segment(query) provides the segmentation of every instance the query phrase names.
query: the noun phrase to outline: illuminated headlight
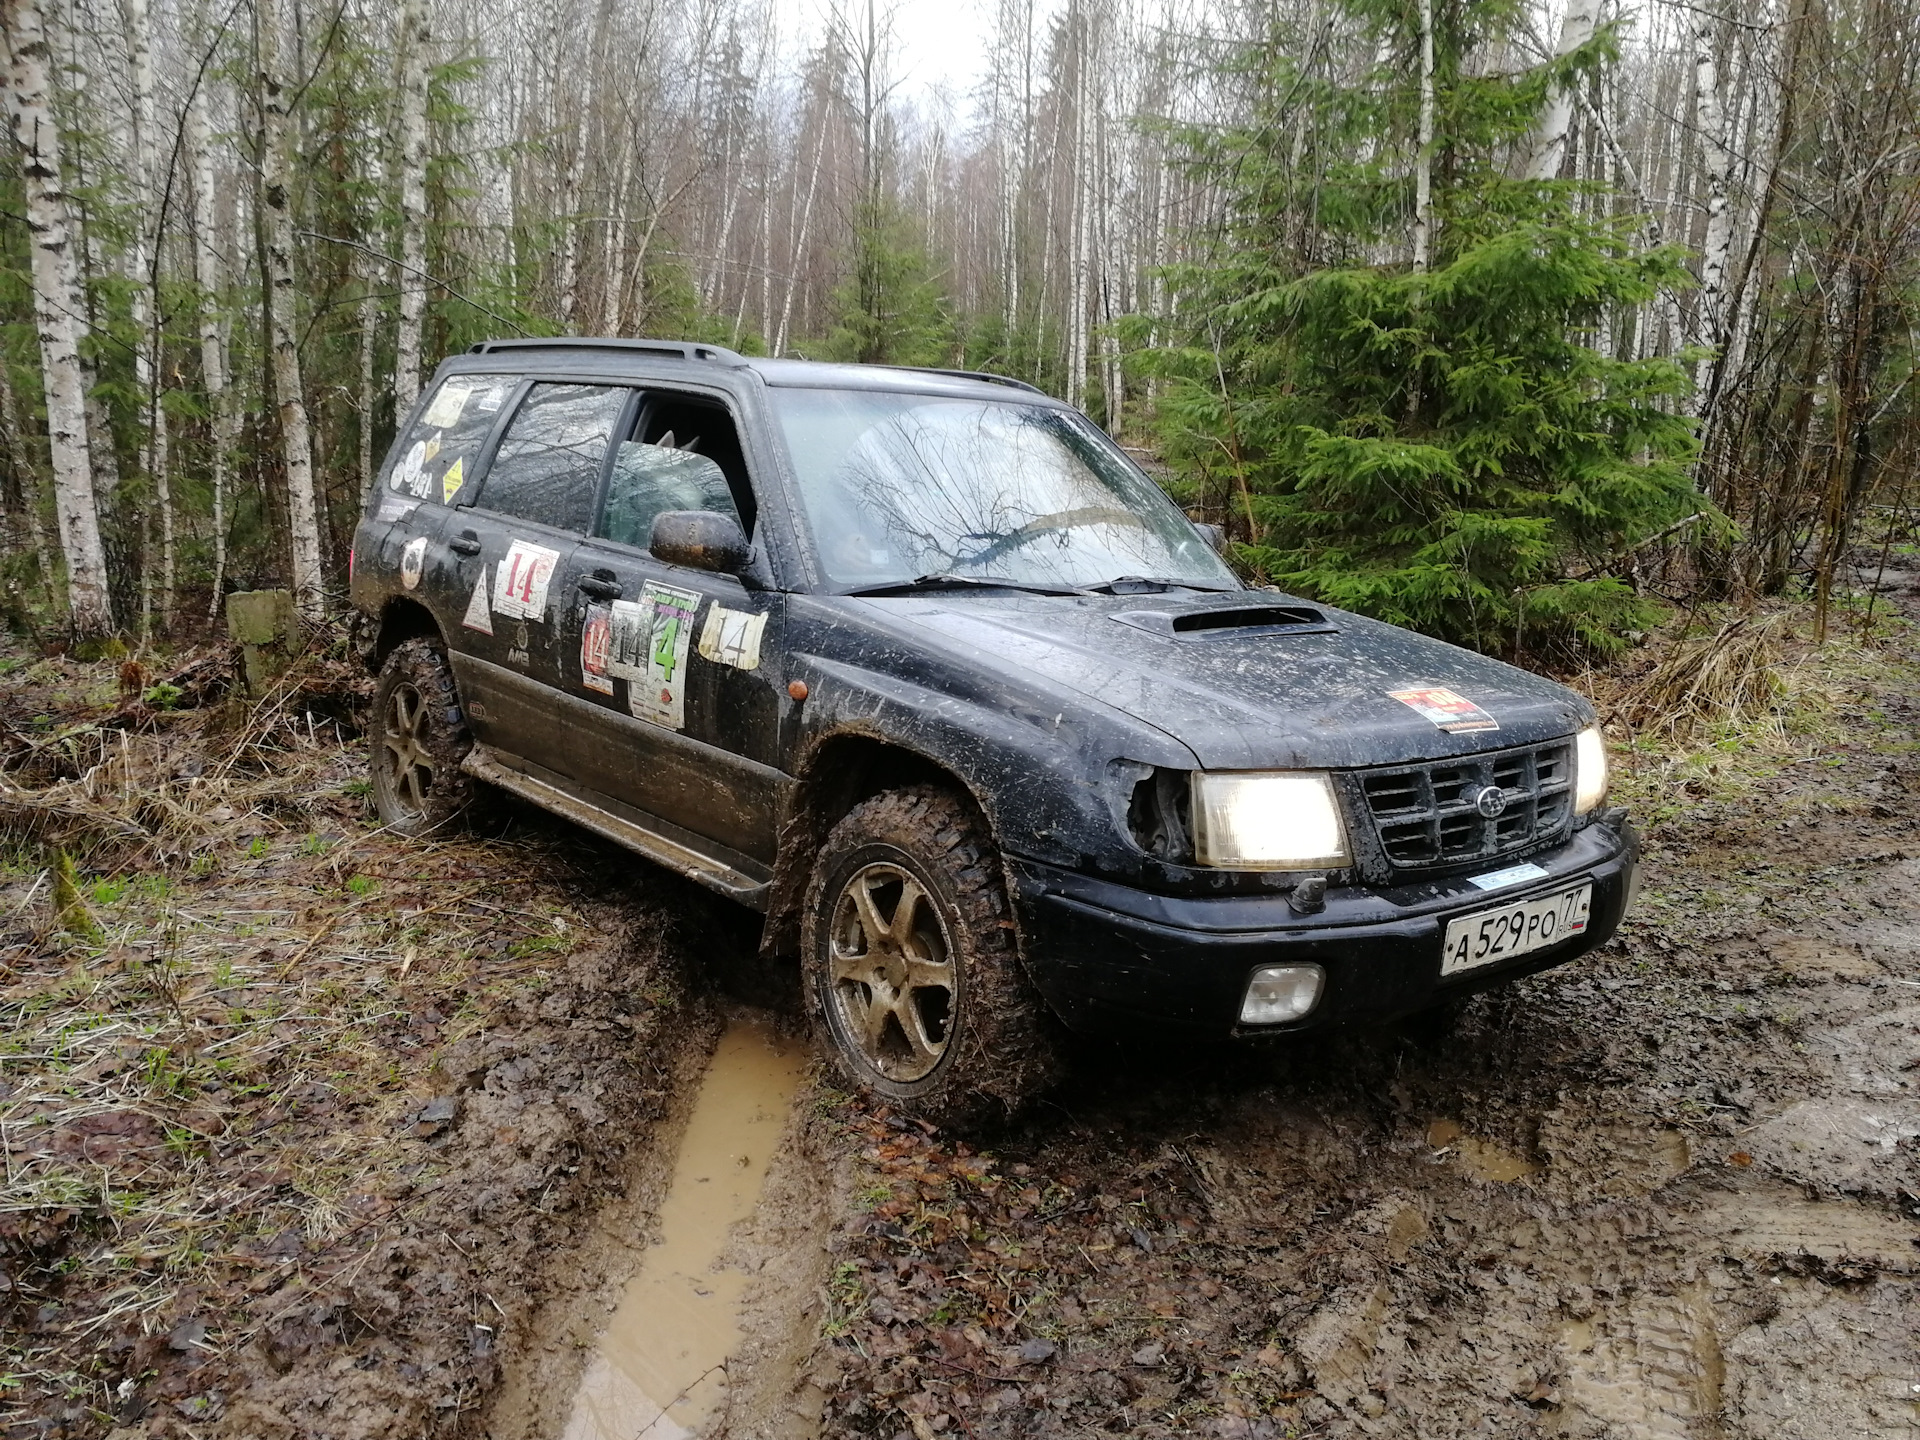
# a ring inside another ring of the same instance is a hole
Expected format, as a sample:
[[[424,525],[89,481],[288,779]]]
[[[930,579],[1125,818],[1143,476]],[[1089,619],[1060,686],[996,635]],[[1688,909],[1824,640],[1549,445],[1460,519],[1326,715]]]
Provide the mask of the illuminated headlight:
[[[1601,731],[1597,726],[1584,729],[1576,738],[1576,780],[1575,813],[1585,814],[1597,807],[1605,798],[1608,786],[1608,765]]]
[[[1324,984],[1324,972],[1321,966],[1309,963],[1260,967],[1254,971],[1244,996],[1240,1016],[1241,1024],[1255,1025],[1287,1023],[1304,1017],[1316,1006]]]
[[[1265,870],[1306,869],[1345,864],[1348,853],[1340,812],[1329,777],[1323,774],[1294,772],[1196,772],[1193,777],[1192,810],[1197,863],[1208,867]]]

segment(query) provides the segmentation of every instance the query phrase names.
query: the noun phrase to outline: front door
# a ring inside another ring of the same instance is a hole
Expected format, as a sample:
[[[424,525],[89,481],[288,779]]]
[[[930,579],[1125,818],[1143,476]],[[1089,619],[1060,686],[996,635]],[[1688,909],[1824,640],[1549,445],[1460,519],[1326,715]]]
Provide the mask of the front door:
[[[647,391],[636,409],[627,438],[615,447],[597,525],[573,551],[566,575],[566,688],[589,705],[596,743],[578,748],[569,771],[579,782],[649,818],[710,842],[707,848],[747,872],[771,866],[785,777],[777,767],[782,596],[730,576],[665,564],[648,550],[653,517],[667,510],[711,510],[734,516],[750,534],[755,510],[751,483],[732,418],[718,401],[666,391]]]

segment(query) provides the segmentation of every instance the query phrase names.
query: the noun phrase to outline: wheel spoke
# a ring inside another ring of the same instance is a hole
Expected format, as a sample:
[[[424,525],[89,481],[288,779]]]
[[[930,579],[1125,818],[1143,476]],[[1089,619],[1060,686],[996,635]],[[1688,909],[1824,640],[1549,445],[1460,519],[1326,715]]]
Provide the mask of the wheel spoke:
[[[869,1057],[883,1064],[882,1047],[888,1017],[894,1014],[895,998],[891,990],[881,984],[872,984],[869,989],[869,998],[862,1017],[862,1043]]]
[[[849,888],[849,893],[855,904],[860,924],[865,936],[869,950],[885,950],[889,945],[891,928],[881,917],[872,894],[872,881],[869,873],[857,877]]]
[[[951,966],[947,962],[908,957],[907,962],[907,990],[934,989],[950,993],[953,989],[953,978]]]
[[[888,928],[887,937],[891,944],[904,953],[911,954],[910,946],[913,938],[914,917],[919,906],[927,897],[924,888],[910,876],[903,875],[901,895],[895,908],[891,924]]]
[[[836,940],[831,946],[831,977],[836,981],[852,981],[867,982],[873,970],[873,957],[867,952],[853,952],[843,949]]]
[[[912,991],[907,991],[893,1009],[915,1060],[921,1068],[929,1068],[945,1050],[945,1040],[937,1042],[925,1033],[923,1018],[917,1006],[911,1002]]]

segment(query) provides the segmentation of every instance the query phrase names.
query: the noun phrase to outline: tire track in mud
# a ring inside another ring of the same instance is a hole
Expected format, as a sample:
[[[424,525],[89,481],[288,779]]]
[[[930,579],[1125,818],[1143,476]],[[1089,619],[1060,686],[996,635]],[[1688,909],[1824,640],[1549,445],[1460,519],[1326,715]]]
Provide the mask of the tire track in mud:
[[[628,1200],[609,1210],[567,1263],[578,1278],[534,1320],[531,1337],[488,1411],[481,1433],[498,1440],[672,1440],[697,1434],[736,1433],[800,1439],[817,1429],[820,1392],[799,1378],[813,1347],[826,1216],[820,1159],[808,1138],[810,1051],[779,1016],[735,1006],[714,1047],[688,1046],[678,1068],[680,1106],[634,1174]]]

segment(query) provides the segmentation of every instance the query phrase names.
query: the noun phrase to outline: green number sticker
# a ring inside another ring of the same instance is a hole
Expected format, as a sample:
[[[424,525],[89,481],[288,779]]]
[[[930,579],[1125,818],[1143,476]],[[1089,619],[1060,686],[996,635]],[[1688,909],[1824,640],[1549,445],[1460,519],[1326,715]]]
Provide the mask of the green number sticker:
[[[678,658],[675,642],[679,633],[681,622],[677,615],[663,615],[656,627],[654,648],[652,659],[662,682],[670,684],[674,675]]]

